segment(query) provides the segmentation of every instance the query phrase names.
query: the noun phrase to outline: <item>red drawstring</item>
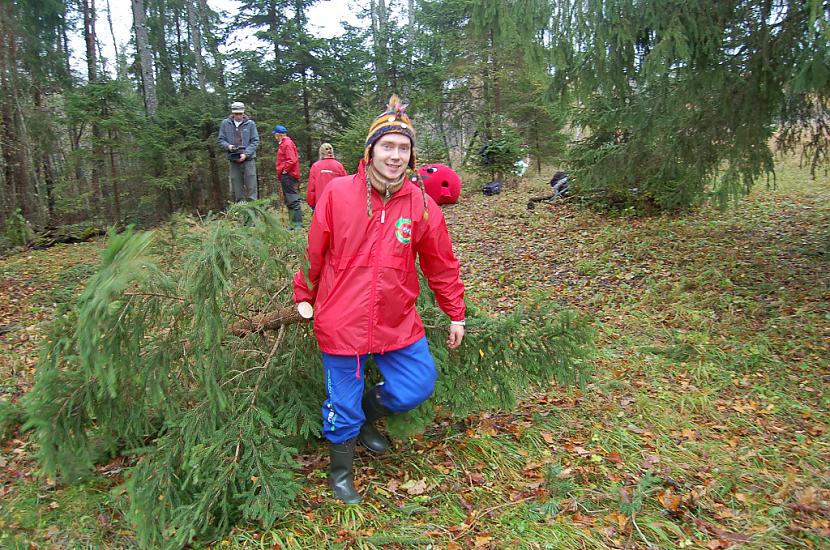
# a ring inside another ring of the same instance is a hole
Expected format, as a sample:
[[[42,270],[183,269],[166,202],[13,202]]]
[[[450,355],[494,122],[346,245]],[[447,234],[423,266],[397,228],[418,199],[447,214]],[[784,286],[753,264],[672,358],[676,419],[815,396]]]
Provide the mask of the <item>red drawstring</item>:
[[[357,358],[356,378],[356,379],[360,379],[360,356],[358,353]]]

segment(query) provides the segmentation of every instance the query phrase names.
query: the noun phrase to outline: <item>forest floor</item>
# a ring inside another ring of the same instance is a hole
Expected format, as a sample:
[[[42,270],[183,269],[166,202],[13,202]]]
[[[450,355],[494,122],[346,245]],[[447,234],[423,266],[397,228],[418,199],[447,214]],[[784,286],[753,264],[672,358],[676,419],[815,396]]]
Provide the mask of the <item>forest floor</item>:
[[[356,482],[366,498],[361,506],[341,507],[330,500],[323,476],[327,461],[322,445],[302,456],[307,483],[293,511],[267,531],[245,524],[212,545],[216,548],[711,548],[830,548],[830,182],[825,174],[815,180],[791,158],[779,161],[777,187],[769,190],[762,184],[735,208],[723,212],[708,206],[689,214],[643,218],[602,216],[564,202],[526,210],[527,198],[546,192],[546,177],[534,177],[496,197],[483,197],[470,187],[458,205],[444,209],[471,299],[492,310],[507,310],[539,290],[589,316],[596,333],[593,380],[582,389],[556,386],[527,396],[516,410],[479,415],[458,423],[438,420],[424,435],[397,442],[393,451],[381,459],[358,453]],[[6,435],[0,424],[0,548],[109,548],[134,546],[133,530],[118,512],[120,461],[107,465],[96,482],[65,487],[38,476],[29,438],[15,430]],[[32,386],[39,344],[57,305],[72,298],[95,268],[104,240],[18,254],[0,261],[0,401],[15,401]]]

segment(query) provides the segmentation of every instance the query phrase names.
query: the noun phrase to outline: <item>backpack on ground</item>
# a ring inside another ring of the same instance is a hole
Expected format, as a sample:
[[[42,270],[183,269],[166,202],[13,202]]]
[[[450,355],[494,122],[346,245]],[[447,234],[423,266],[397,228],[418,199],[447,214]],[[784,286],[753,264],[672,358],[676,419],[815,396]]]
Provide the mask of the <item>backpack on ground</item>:
[[[502,188],[502,182],[497,180],[496,181],[492,181],[486,184],[482,188],[482,193],[487,196],[495,195],[500,193]]]

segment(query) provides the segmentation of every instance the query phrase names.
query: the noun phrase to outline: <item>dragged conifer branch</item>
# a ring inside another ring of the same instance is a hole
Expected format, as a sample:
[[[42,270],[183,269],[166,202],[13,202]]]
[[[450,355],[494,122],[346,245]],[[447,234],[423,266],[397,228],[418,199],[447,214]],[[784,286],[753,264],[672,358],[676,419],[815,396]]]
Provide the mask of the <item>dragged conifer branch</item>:
[[[167,232],[113,234],[100,266],[70,313],[56,320],[41,357],[35,386],[25,399],[26,421],[39,445],[42,470],[66,483],[93,475],[96,465],[119,455],[136,457],[125,469],[128,514],[143,547],[178,548],[224,535],[240,520],[271,525],[288,511],[303,482],[295,472],[297,451],[319,437],[319,407],[325,396],[319,351],[309,323],[302,322],[295,307],[273,307],[291,302],[291,278],[302,262],[304,242],[281,227],[275,217],[255,206],[233,206],[227,215],[195,227],[173,228],[171,243],[162,241]],[[512,408],[525,392],[548,385],[553,378],[569,384],[584,381],[591,334],[586,321],[542,296],[508,315],[494,318],[468,303],[468,332],[461,349],[451,351],[439,345],[433,351],[440,377],[432,399],[414,411],[389,420],[390,433],[397,438],[429,426],[439,405],[443,415],[461,416],[487,410]],[[431,341],[440,342],[446,338],[447,320],[424,283],[418,308]],[[275,328],[278,332],[274,340],[258,335]],[[370,368],[366,373],[368,384],[379,374]]]

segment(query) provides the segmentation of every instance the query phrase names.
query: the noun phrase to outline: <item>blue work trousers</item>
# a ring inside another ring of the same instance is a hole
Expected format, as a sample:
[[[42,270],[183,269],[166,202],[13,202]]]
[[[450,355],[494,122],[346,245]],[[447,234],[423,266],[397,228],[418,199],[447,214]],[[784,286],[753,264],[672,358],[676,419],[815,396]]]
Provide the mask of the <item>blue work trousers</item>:
[[[370,355],[346,356],[323,353],[322,357],[328,398],[322,406],[323,424],[323,434],[331,443],[340,444],[357,436],[365,420],[361,403],[364,390],[363,366]],[[437,377],[434,361],[428,347],[425,337],[402,349],[373,355],[384,381],[378,386],[381,404],[394,413],[401,413],[415,408],[432,395]]]

